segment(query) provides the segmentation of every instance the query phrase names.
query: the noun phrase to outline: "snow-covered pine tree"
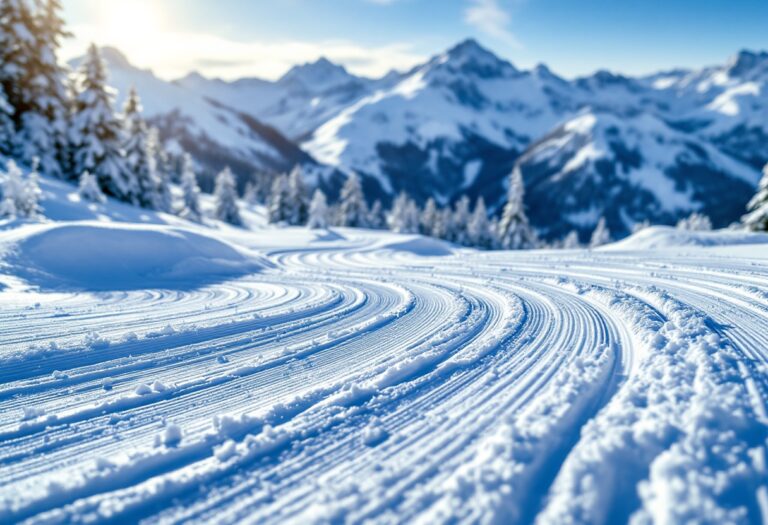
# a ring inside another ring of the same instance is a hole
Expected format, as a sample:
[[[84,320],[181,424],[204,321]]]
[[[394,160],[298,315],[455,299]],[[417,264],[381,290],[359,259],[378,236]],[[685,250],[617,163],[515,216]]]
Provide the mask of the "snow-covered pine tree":
[[[386,228],[386,222],[382,202],[377,199],[370,208],[366,220],[367,227],[373,229],[380,230]]]
[[[575,230],[570,231],[565,237],[562,242],[562,249],[576,249],[580,247],[580,242],[578,232]]]
[[[246,189],[244,193],[244,199],[245,199],[252,204],[267,204],[271,193],[271,189],[273,182],[273,177],[264,172],[257,172],[252,175],[251,179],[246,185]]]
[[[763,175],[758,185],[757,191],[755,195],[750,201],[747,208],[748,212],[742,219],[744,225],[751,231],[759,231],[764,232],[768,231],[768,163],[763,169]]]
[[[149,159],[154,159],[156,185],[154,209],[168,213],[173,213],[174,208],[172,191],[171,190],[171,175],[169,171],[170,165],[167,154],[160,138],[159,130],[155,127],[150,127],[147,132],[147,152]]]
[[[268,218],[270,223],[275,224],[287,222],[290,216],[289,182],[286,174],[280,174],[273,181],[268,203]]]
[[[309,212],[307,223],[307,227],[311,229],[324,229],[328,227],[329,221],[329,211],[326,197],[323,191],[319,188],[315,190],[309,208]]]
[[[434,234],[437,218],[439,212],[437,206],[436,201],[430,197],[427,201],[421,213],[420,220],[420,226],[419,230],[421,234],[429,236],[434,236]]]
[[[453,214],[450,207],[444,207],[439,209],[438,210],[435,219],[435,223],[432,229],[432,235],[436,238],[447,240],[451,240],[451,234],[450,230],[452,226],[452,220]]]
[[[712,225],[711,220],[707,215],[697,212],[693,212],[692,214],[685,218],[678,221],[676,228],[681,230],[694,231],[712,231]]]
[[[470,242],[467,228],[471,217],[470,204],[469,198],[464,194],[456,203],[454,208],[449,227],[448,234],[451,241],[462,246],[470,246]]]
[[[307,221],[309,205],[307,192],[301,167],[297,164],[289,175],[288,186],[288,197],[290,208],[290,214],[288,218],[288,223],[292,225],[304,225]]]
[[[635,223],[632,228],[632,234],[637,233],[641,231],[650,227],[651,225],[650,220],[646,219],[641,222]]]
[[[0,4],[0,84],[8,102],[13,109],[14,126],[18,130],[22,114],[28,110],[28,98],[27,87],[25,83],[28,77],[27,72],[31,66],[35,39],[34,19],[27,0],[3,0]]]
[[[125,139],[123,146],[126,167],[132,175],[137,184],[136,203],[145,208],[155,209],[159,199],[158,190],[160,183],[156,170],[156,163],[149,145],[148,129],[142,115],[142,106],[138,95],[135,89],[131,88],[125,103],[123,114],[124,135]]]
[[[81,67],[81,79],[76,99],[71,131],[71,142],[74,149],[74,170],[79,173],[88,171],[96,177],[102,190],[107,194],[128,202],[135,202],[138,192],[136,179],[127,168],[122,152],[122,125],[113,110],[111,89],[106,86],[106,74],[105,67],[98,48],[92,44]]]
[[[397,233],[419,233],[420,219],[420,215],[418,207],[414,201],[403,191],[396,197],[388,219],[389,226],[391,230]]]
[[[59,64],[56,55],[61,43],[61,39],[70,35],[64,29],[64,22],[59,14],[61,7],[59,0],[43,0],[37,4],[37,12],[33,14],[31,19],[33,38],[29,42],[28,59],[23,78],[24,88],[24,110],[20,117],[17,139],[17,153],[24,162],[29,163],[35,158],[39,159],[40,170],[47,175],[62,177],[66,175],[65,170],[69,169],[69,141],[67,136],[69,125],[69,105],[68,94],[65,84],[68,71]]]
[[[260,202],[256,185],[253,181],[247,181],[245,187],[243,194],[243,199],[246,203],[251,204],[259,204]]]
[[[365,199],[360,180],[358,175],[354,173],[350,173],[342,188],[340,195],[338,213],[338,225],[346,227],[355,227],[362,228],[367,227],[366,221],[368,213],[367,205]]]
[[[215,201],[215,217],[220,220],[240,227],[243,223],[241,218],[237,201],[238,196],[237,191],[236,182],[231,170],[227,167],[218,174],[215,181],[214,197]]]
[[[39,200],[41,193],[38,182],[37,165],[25,179],[21,170],[14,161],[10,160],[7,164],[0,191],[2,198],[2,216],[6,218],[36,218],[40,212]]]
[[[183,206],[179,214],[185,219],[198,222],[202,219],[202,212],[199,199],[200,191],[191,156],[186,152],[183,157],[181,180],[181,187],[183,195]]]
[[[467,227],[467,232],[469,240],[472,246],[483,249],[491,249],[495,247],[495,237],[491,228],[491,224],[489,220],[486,206],[483,198],[479,197],[477,201],[473,212]]]
[[[524,207],[524,187],[521,170],[517,166],[510,175],[507,202],[503,210],[498,229],[499,245],[504,249],[512,250],[523,249],[530,249],[536,246],[536,236],[530,225]]]
[[[8,101],[2,86],[0,83],[0,155],[10,155],[13,151],[15,140],[15,127],[13,121],[14,110]]]
[[[595,248],[609,243],[611,240],[610,232],[607,226],[605,218],[601,216],[592,234],[589,244],[590,248]]]
[[[100,204],[106,202],[106,197],[101,190],[95,177],[86,171],[80,176],[78,186],[78,193],[82,199]]]

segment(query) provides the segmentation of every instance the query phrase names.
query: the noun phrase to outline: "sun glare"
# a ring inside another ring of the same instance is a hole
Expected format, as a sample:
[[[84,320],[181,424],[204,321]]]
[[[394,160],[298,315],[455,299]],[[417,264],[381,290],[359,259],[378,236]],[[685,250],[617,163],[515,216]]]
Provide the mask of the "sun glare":
[[[156,2],[152,2],[144,0],[109,0],[100,2],[101,13],[101,29],[105,38],[126,50],[132,48],[136,50],[150,48],[157,39],[162,23],[162,13]]]

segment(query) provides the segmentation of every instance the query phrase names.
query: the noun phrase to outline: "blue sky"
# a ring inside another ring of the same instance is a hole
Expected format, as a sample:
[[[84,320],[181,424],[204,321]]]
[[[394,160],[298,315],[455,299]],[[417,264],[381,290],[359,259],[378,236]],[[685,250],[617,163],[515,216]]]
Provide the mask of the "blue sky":
[[[307,62],[324,55],[359,74],[380,75],[392,68],[404,69],[470,36],[521,67],[530,67],[542,61],[561,74],[572,78],[602,68],[634,74],[680,66],[695,67],[721,62],[741,48],[768,49],[768,0],[318,0],[64,0],[65,17],[77,36],[63,50],[68,57],[80,53],[88,41],[119,46],[135,64],[151,68],[165,78],[174,78],[194,69],[208,75],[229,78],[244,76],[278,77],[293,64]]]

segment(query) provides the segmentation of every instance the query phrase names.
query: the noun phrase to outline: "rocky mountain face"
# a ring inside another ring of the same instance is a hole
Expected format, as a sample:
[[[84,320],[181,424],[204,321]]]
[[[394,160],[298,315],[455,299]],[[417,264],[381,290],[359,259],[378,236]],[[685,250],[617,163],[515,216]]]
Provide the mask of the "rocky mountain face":
[[[695,210],[709,214],[717,227],[738,219],[759,177],[759,168],[768,161],[768,53],[741,52],[724,65],[696,70],[673,70],[635,79],[605,71],[568,81],[542,65],[522,71],[470,39],[404,73],[392,73],[381,79],[359,78],[325,59],[295,67],[275,82],[253,79],[225,82],[193,74],[170,84],[121,60],[110,60],[114,83],[122,91],[136,84],[150,113],[162,124],[166,136],[215,166],[228,162],[244,178],[254,170],[280,171],[298,162],[310,166],[308,182],[322,185],[333,195],[346,172],[355,171],[362,176],[368,198],[389,201],[401,190],[423,203],[429,196],[446,205],[464,194],[484,197],[492,210],[503,204],[508,174],[516,164],[522,168],[527,191],[526,204],[534,224],[544,237],[555,238],[575,228],[585,237],[604,214],[615,237],[626,235],[636,223],[644,221],[671,223]]]

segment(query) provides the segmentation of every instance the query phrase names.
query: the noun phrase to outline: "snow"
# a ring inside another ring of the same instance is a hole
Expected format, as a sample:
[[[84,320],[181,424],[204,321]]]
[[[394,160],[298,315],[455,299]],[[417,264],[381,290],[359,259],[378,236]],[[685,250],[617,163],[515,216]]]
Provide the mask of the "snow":
[[[41,222],[3,222],[0,234],[0,454],[0,522],[146,521],[294,523],[388,521],[423,523],[532,522],[546,523],[619,521],[656,522],[761,522],[758,500],[764,473],[763,439],[768,431],[765,403],[768,235],[732,231],[699,232],[650,227],[622,242],[595,250],[476,252],[418,236],[357,229],[268,228],[250,221],[241,229],[210,221],[189,223],[160,214],[130,216],[121,204],[66,201],[66,208],[51,206],[52,195],[71,195],[43,177],[44,209],[60,216]],[[89,219],[95,205],[104,220]]]
[[[250,259],[233,247],[215,239],[181,229],[159,226],[117,226],[91,222],[81,222],[76,224],[62,224],[30,225],[0,232],[0,249],[4,254],[2,261],[5,271],[23,279],[29,284],[45,289],[122,290],[159,287],[182,288],[198,287],[210,282],[256,271],[265,266]]]
[[[642,230],[621,241],[605,246],[601,250],[614,251],[654,250],[687,247],[730,247],[742,245],[752,245],[757,246],[768,243],[768,234],[737,231],[720,230],[716,231],[688,231],[666,226],[653,226]]]

